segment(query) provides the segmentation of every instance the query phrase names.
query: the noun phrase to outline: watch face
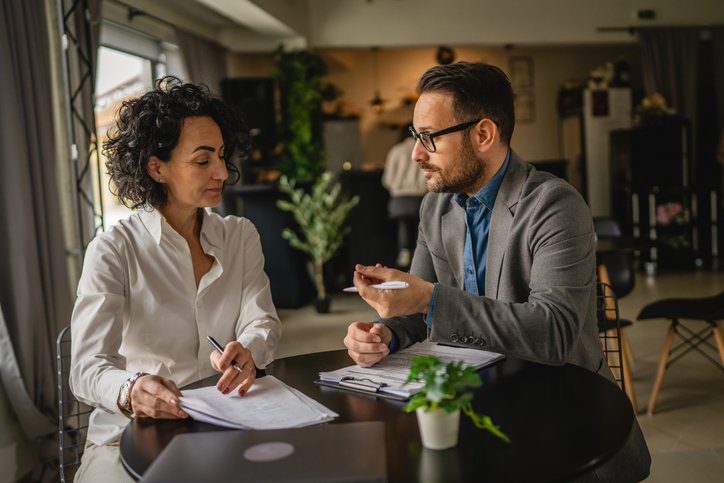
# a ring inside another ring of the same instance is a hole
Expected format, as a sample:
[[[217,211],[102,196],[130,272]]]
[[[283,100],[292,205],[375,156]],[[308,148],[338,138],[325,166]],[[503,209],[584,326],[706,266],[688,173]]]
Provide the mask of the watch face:
[[[130,392],[129,390],[132,383],[129,380],[123,383],[119,396],[119,400],[118,402],[119,406],[128,411],[132,410],[131,409]]]

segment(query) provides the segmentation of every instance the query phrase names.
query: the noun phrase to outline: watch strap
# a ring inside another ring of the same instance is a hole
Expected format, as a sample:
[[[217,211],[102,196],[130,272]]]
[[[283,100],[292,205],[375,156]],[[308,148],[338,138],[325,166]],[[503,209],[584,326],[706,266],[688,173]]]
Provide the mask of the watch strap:
[[[136,372],[123,383],[119,391],[119,395],[117,401],[117,405],[120,410],[126,417],[131,418],[133,415],[133,410],[131,400],[131,393],[134,383],[142,376],[147,375],[147,373],[141,372]]]

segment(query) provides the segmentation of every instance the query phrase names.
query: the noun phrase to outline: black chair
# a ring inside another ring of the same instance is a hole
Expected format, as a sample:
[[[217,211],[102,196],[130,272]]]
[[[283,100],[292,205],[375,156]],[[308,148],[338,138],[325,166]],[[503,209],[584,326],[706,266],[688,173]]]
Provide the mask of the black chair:
[[[64,483],[73,481],[75,473],[80,464],[86,441],[89,416],[93,409],[75,399],[68,386],[68,378],[70,366],[70,348],[71,338],[70,325],[61,330],[56,342],[56,353],[58,396],[59,422],[58,424],[59,464],[60,481]]]
[[[637,320],[656,319],[661,318],[671,320],[661,356],[657,374],[647,409],[648,414],[653,414],[665,370],[672,364],[690,351],[695,350],[724,371],[724,337],[716,321],[724,320],[724,291],[717,295],[700,298],[673,298],[656,301],[645,306],[638,315]],[[697,331],[685,326],[681,319],[707,322],[705,327]],[[674,335],[678,336],[682,341],[672,348]],[[709,352],[713,351],[718,353],[720,361],[716,360]],[[709,341],[713,336],[716,346]]]
[[[618,299],[622,298],[631,293],[635,286],[634,254],[632,250],[624,249],[616,249],[597,253],[598,273],[598,278],[601,282],[609,284]],[[634,323],[628,319],[621,319],[618,321],[623,358],[623,371],[626,375],[626,391],[634,408],[638,408],[632,382],[632,373],[633,357],[630,345],[624,329]],[[609,239],[622,238],[622,231],[617,221],[609,217],[594,217],[594,230],[598,239]],[[610,329],[610,323],[604,322],[598,325],[601,331],[606,331]]]
[[[620,335],[618,300],[611,286],[607,283],[597,282],[597,316],[600,340],[606,361],[613,374],[616,381],[624,392],[626,392],[626,376],[624,368],[621,340]]]

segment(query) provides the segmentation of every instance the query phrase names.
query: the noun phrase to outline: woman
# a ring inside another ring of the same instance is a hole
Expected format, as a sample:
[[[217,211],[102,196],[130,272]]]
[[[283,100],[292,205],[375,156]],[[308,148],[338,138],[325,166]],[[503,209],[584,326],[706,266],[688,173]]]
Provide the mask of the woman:
[[[282,330],[272,301],[258,233],[249,220],[231,216],[223,218],[204,209],[219,204],[230,171],[238,176],[238,171],[230,161],[236,150],[249,151],[249,134],[242,122],[205,88],[168,77],[156,81],[154,90],[121,106],[116,126],[103,146],[111,182],[119,201],[138,212],[95,238],[88,246],[71,323],[72,343],[71,389],[78,399],[97,408],[90,417],[88,443],[78,475],[80,481],[128,481],[118,459],[118,438],[129,417],[176,419],[189,417],[180,407],[178,388],[218,372],[222,374],[216,386],[224,395],[234,391],[243,396],[254,382],[256,371],[271,362]],[[208,334],[225,346],[221,355],[205,340]]]

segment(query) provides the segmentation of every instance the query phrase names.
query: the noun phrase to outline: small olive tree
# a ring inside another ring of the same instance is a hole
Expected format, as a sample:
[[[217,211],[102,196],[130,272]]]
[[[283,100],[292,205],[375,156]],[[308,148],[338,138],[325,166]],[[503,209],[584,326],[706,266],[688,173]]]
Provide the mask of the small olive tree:
[[[332,173],[325,172],[316,180],[308,194],[304,189],[296,187],[296,182],[282,175],[278,189],[289,196],[290,200],[280,200],[276,202],[279,208],[292,214],[301,231],[303,239],[291,228],[285,228],[282,233],[283,238],[287,239],[291,246],[309,254],[313,262],[314,280],[318,299],[326,299],[326,293],[323,274],[323,265],[334,256],[342,245],[345,235],[351,230],[346,224],[349,211],[360,202],[358,195],[350,198],[342,194],[340,183],[334,183]]]

